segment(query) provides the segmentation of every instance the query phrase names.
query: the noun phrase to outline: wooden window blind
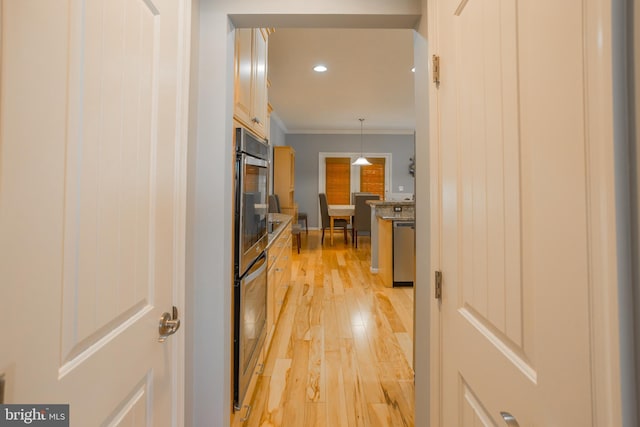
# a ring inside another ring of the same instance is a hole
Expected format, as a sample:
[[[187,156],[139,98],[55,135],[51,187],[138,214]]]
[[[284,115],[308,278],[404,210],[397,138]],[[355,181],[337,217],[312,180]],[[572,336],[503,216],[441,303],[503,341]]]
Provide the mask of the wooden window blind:
[[[325,158],[325,164],[326,170],[325,174],[326,192],[328,204],[350,204],[350,182],[351,158]]]
[[[360,166],[360,191],[377,194],[380,196],[380,200],[384,200],[385,190],[385,158],[368,158],[369,162],[373,164],[369,166]]]

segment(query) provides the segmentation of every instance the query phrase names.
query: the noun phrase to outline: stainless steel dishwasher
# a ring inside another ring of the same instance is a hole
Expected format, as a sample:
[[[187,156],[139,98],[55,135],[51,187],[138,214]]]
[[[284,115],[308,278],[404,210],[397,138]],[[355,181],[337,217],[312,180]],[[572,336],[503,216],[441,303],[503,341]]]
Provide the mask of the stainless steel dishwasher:
[[[395,220],[393,223],[393,286],[413,286],[415,278],[415,221],[405,220]]]

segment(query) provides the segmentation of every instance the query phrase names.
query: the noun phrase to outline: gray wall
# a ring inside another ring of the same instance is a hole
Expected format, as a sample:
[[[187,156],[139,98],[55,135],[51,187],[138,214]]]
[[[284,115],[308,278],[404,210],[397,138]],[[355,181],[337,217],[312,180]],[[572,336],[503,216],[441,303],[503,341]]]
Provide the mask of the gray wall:
[[[285,145],[286,132],[282,125],[281,121],[275,112],[272,112],[270,120],[270,128],[269,143],[273,146],[280,146]]]
[[[638,53],[640,36],[636,27],[640,15],[634,0],[612,3],[613,39],[612,55],[614,123],[614,134],[616,205],[617,250],[620,336],[620,358],[622,409],[622,427],[637,426],[640,415],[637,402],[640,367],[640,329],[638,325],[640,321],[638,307],[640,300],[638,285],[640,278],[640,269],[637,261],[640,254],[640,218],[639,193],[640,183],[638,169],[638,104]]]
[[[295,197],[300,211],[308,214],[309,227],[319,227],[320,223],[318,216],[319,152],[359,153],[361,145],[359,132],[358,134],[286,134],[286,145],[292,146],[295,151]],[[398,186],[404,186],[403,193],[414,194],[414,178],[408,173],[409,159],[414,157],[414,135],[402,135],[364,134],[363,153],[392,153],[390,192],[399,193]]]
[[[629,159],[630,177],[630,222],[631,252],[628,262],[631,266],[630,290],[625,295],[634,297],[629,301],[631,314],[634,318],[633,331],[629,331],[628,340],[636,339],[633,347],[629,341],[629,353],[635,351],[635,377],[627,376],[628,381],[635,380],[634,389],[625,391],[628,398],[626,412],[625,425],[636,425],[640,419],[640,407],[637,403],[640,392],[640,249],[640,172],[638,168],[640,161],[640,144],[638,127],[640,122],[640,107],[638,102],[640,98],[640,6],[636,0],[630,0],[625,4],[629,9],[620,11],[621,19],[627,18],[627,35],[628,47],[625,53],[628,57],[626,82],[628,86],[622,88],[622,92],[628,96],[629,100],[624,100],[629,109],[626,115],[627,119],[629,149],[622,152],[622,156]]]

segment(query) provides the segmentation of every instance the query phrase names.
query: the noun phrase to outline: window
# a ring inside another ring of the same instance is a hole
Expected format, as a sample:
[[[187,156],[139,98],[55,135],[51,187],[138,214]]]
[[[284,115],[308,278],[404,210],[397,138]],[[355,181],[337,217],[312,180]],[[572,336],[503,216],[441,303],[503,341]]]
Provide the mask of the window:
[[[380,195],[380,200],[384,200],[385,196],[385,168],[386,158],[381,158],[371,157],[367,159],[373,164],[369,166],[360,166],[360,192],[366,192]]]
[[[327,196],[328,204],[350,204],[351,182],[351,159],[348,157],[327,157],[325,160],[325,192]]]
[[[357,152],[320,152],[318,156],[318,192],[327,194],[328,204],[351,204],[352,192],[371,192],[379,195],[383,201],[392,186],[391,173],[392,157],[391,153],[364,153],[365,157],[374,165],[364,168],[360,166],[352,166],[351,163],[361,154]]]

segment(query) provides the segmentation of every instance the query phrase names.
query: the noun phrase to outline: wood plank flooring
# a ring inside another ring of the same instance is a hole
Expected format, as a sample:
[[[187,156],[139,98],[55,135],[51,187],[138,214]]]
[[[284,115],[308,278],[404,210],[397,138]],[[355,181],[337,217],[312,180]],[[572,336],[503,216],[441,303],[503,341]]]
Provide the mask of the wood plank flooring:
[[[293,249],[291,286],[265,363],[265,368],[257,383],[250,416],[245,425],[253,427],[289,427],[414,426],[414,376],[412,367],[413,307],[413,288],[385,288],[376,274],[370,273],[370,242],[368,237],[360,237],[358,249],[344,243],[341,234],[336,236],[333,248],[326,237],[324,246],[320,246],[320,232],[311,230],[308,235],[302,232],[302,248],[299,255]]]

